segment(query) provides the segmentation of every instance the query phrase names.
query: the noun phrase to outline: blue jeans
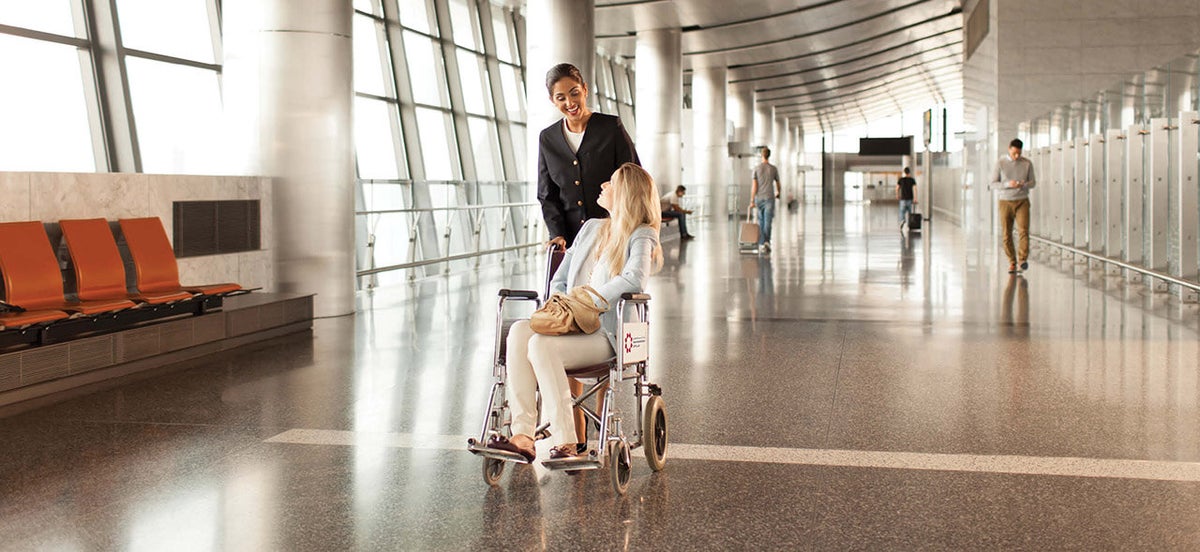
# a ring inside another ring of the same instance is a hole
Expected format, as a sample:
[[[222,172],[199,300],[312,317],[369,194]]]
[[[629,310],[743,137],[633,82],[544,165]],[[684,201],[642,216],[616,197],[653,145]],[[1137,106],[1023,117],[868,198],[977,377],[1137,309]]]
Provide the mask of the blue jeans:
[[[907,200],[901,199],[899,203],[900,224],[904,224],[907,220],[908,215],[912,212],[913,202],[912,200]]]
[[[681,237],[690,235],[687,229],[686,218],[686,213],[679,211],[670,210],[661,212],[661,218],[664,220],[678,220]]]
[[[760,234],[758,244],[771,241],[772,222],[776,203],[774,199],[756,199],[755,203],[757,210],[758,221],[760,228]]]

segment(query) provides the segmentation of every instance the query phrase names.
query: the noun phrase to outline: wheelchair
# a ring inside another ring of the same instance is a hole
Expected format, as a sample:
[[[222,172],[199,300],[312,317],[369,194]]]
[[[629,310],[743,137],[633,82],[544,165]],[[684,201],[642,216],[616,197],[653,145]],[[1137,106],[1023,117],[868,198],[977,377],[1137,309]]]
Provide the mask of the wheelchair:
[[[660,388],[646,379],[649,347],[648,314],[649,295],[644,293],[625,293],[614,305],[620,314],[617,333],[619,346],[614,358],[602,364],[566,370],[568,378],[593,381],[572,402],[585,415],[589,432],[594,428],[598,430],[597,447],[589,447],[588,455],[574,458],[539,460],[543,466],[553,471],[568,470],[572,472],[607,469],[613,490],[619,495],[625,495],[631,478],[633,449],[642,448],[651,470],[661,471],[665,466],[668,435],[667,414]],[[468,451],[483,458],[482,472],[485,483],[497,486],[507,463],[524,464],[530,463],[521,454],[485,447],[491,436],[511,437],[511,415],[506,398],[506,345],[508,330],[517,320],[505,318],[505,305],[510,302],[532,302],[536,308],[541,306],[542,298],[550,296],[549,283],[563,257],[563,251],[550,246],[547,251],[546,289],[541,297],[536,291],[503,289],[499,291],[493,364],[493,381],[480,436],[468,440]],[[617,402],[628,390],[618,390],[626,382],[631,382],[636,414],[634,426],[628,432]],[[585,402],[606,387],[599,413],[588,407]],[[548,422],[541,422],[533,435],[536,442],[550,436]],[[634,320],[626,321],[626,308],[633,309]]]

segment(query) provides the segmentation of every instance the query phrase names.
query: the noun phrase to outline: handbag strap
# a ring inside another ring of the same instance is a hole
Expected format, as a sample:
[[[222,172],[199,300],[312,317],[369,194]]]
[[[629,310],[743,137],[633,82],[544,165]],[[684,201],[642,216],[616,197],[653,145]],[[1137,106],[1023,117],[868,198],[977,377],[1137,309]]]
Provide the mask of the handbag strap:
[[[584,285],[582,286],[578,286],[573,289],[580,289],[588,293],[598,299],[603,303],[603,307],[597,307],[593,302],[589,302],[592,304],[587,304],[586,307],[597,312],[607,311],[611,306],[609,302],[590,285]],[[584,303],[582,300],[580,303]]]

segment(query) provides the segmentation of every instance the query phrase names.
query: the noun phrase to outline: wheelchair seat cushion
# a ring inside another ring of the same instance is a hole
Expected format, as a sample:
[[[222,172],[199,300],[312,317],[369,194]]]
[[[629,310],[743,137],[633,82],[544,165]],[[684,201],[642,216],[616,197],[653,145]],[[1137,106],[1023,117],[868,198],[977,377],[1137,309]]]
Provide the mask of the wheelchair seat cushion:
[[[574,378],[593,378],[607,376],[613,364],[613,359],[603,363],[581,367],[568,368],[566,371],[567,376]]]

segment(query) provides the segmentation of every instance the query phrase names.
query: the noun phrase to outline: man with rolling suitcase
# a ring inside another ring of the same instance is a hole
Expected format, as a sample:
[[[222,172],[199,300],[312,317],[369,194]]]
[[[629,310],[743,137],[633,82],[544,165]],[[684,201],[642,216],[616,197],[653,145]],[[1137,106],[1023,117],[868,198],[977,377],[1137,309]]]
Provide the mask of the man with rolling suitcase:
[[[762,163],[754,168],[752,175],[752,202],[749,208],[757,210],[757,217],[760,230],[758,240],[759,250],[769,252],[771,248],[771,232],[776,200],[780,197],[780,183],[777,168],[768,162],[771,153],[768,147],[763,147],[761,151]]]
[[[901,227],[908,224],[912,230],[912,224],[909,224],[909,220],[917,217],[909,217],[914,213],[913,206],[917,184],[916,180],[910,176],[911,172],[910,168],[906,167],[903,170],[904,176],[898,180],[896,188],[896,196],[899,201],[899,207],[900,223]],[[916,228],[919,229],[919,221]]]

